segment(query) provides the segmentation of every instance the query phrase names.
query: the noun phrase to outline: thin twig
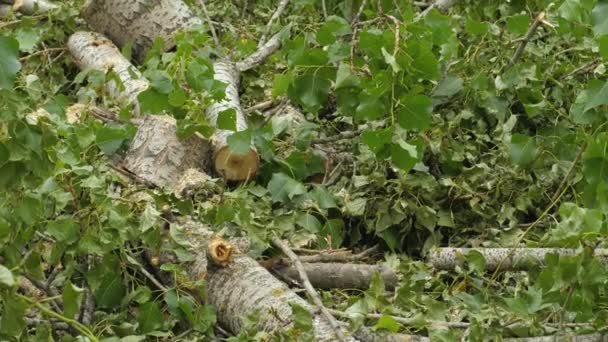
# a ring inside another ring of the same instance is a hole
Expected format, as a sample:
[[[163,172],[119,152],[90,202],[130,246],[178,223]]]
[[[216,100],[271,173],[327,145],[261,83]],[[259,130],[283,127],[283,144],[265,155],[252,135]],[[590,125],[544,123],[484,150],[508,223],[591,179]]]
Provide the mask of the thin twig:
[[[367,257],[371,254],[378,250],[379,246],[376,245],[372,247],[365,250],[360,253],[356,254],[352,254],[348,251],[343,251],[335,253],[321,253],[314,255],[299,256],[300,261],[304,263],[331,262],[349,262],[358,261],[363,259]]]
[[[26,56],[20,58],[19,61],[22,62],[23,62],[35,56],[37,56],[43,54],[54,52],[63,52],[67,50],[67,48],[61,47],[59,48],[49,48],[37,51],[33,53]]]
[[[311,284],[301,262],[296,254],[292,251],[290,247],[277,237],[273,237],[272,241],[274,246],[280,249],[284,254],[288,256],[298,272],[302,284],[313,301],[318,310],[322,313],[336,333],[336,335],[340,341],[344,341],[345,338],[338,322],[323,304],[322,300]]]
[[[328,15],[326,6],[326,2],[327,1],[323,0],[321,2],[323,14],[325,20],[327,20]]]
[[[385,15],[385,17],[386,17],[392,21],[395,26],[394,43],[393,57],[394,56],[396,56],[399,49],[400,41],[400,22],[398,19],[391,15]]]
[[[135,256],[131,255],[128,255],[131,257],[127,259],[132,263],[132,264],[136,266],[141,273],[147,278],[160,290],[164,292],[168,292],[168,289],[152,274],[138,261],[137,260]]]
[[[562,80],[569,78],[579,73],[583,72],[599,63],[601,61],[600,57],[595,59],[585,64],[562,76],[559,78]]]
[[[358,35],[359,27],[358,23],[365,7],[367,2],[367,0],[362,0],[362,1],[357,13],[353,19],[351,23],[351,25],[353,28],[353,34],[351,40],[350,60],[351,68],[354,68],[354,60],[355,52],[356,40]]]
[[[78,331],[81,334],[87,337],[93,342],[97,342],[99,341],[95,335],[91,331],[88,327],[73,319],[68,318],[50,309],[38,302],[26,296],[16,294],[16,296],[34,306],[40,310],[44,314],[62,321],[68,324]]]
[[[515,53],[512,57],[507,66],[507,69],[513,66],[520,59],[524,52],[525,48],[535,32],[541,24],[545,17],[545,12],[541,11],[536,17],[534,21],[521,41]]]
[[[585,142],[575,157],[575,159],[571,162],[570,166],[560,184],[553,195],[551,199],[551,203],[555,202],[559,199],[560,195],[565,188],[573,171],[575,167],[582,157],[583,154],[586,149],[587,145],[586,142]]]
[[[46,281],[46,286],[47,288],[52,286],[52,283],[56,277],[63,269],[64,268],[60,265],[57,265],[51,272],[48,277]]]
[[[556,204],[566,191],[566,186],[568,180],[576,165],[581,158],[583,153],[586,148],[586,142],[581,148],[575,158],[572,162],[565,176],[560,185],[552,197],[551,203],[547,207],[541,214],[522,234],[516,242],[511,249],[509,254],[503,258],[497,266],[491,278],[493,280],[495,280],[502,266],[513,254],[525,237],[533,228],[537,226]]]
[[[273,106],[275,102],[272,100],[266,100],[268,101],[261,102],[250,107],[245,109],[244,112],[248,114],[249,113],[260,110],[264,110],[268,109]]]
[[[354,131],[350,131],[340,132],[340,133],[333,136],[331,136],[323,138],[319,138],[312,141],[312,144],[321,144],[334,142],[340,140],[350,139],[356,137],[358,137],[362,132],[362,130],[358,130]]]
[[[208,22],[209,28],[211,32],[216,48],[220,48],[220,42],[213,24],[205,4],[205,0],[197,0],[201,7],[206,20]]]
[[[272,15],[266,26],[261,38],[260,39],[258,45],[261,46],[265,43],[268,35],[270,34],[272,27],[273,22],[279,18],[280,17],[287,6],[289,2],[289,0],[281,0],[278,5],[275,11]]]
[[[62,311],[63,304],[61,299],[56,297],[59,296],[56,290],[52,287],[48,287],[42,282],[34,278],[26,273],[21,274],[33,285],[40,290],[44,292],[47,296],[55,299],[51,301],[51,304],[56,311]]]

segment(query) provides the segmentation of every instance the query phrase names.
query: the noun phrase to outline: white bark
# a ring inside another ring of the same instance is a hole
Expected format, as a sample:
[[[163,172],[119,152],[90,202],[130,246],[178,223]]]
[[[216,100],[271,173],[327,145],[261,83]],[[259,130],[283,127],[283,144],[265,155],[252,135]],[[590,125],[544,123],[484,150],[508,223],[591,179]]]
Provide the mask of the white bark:
[[[236,63],[238,70],[242,72],[251,69],[260,64],[269,56],[275,52],[281,47],[282,39],[286,35],[285,31],[281,31],[273,36],[270,40],[261,46],[253,53],[247,57],[240,61]]]
[[[247,154],[241,155],[234,154],[230,149],[227,142],[228,137],[234,133],[231,131],[218,129],[211,138],[215,171],[229,181],[241,181],[250,179],[256,174],[258,167],[258,156],[256,151],[252,147]],[[240,102],[238,91],[239,73],[234,64],[230,62],[219,61],[214,64],[214,79],[227,84],[224,99],[211,105],[206,111],[206,117],[211,126],[216,126],[218,117],[221,112],[231,109],[235,111],[236,115],[236,128],[238,132],[247,129],[247,125],[243,111]]]
[[[0,0],[0,2],[11,4],[14,11],[18,11],[24,14],[31,15],[31,14],[48,12],[60,8],[57,4],[44,0]]]
[[[11,12],[13,7],[7,4],[0,4],[0,18],[2,18],[8,16]]]
[[[375,273],[378,272],[383,280],[387,288],[394,289],[397,284],[397,276],[391,269],[375,265],[340,263],[302,263],[303,267],[307,274],[311,283],[315,288],[328,289],[338,288],[349,289],[368,289]],[[296,268],[292,266],[286,267],[278,267],[274,269],[275,272],[293,279],[298,279],[298,272]]]
[[[209,148],[208,141],[204,140],[195,134],[186,140],[179,140],[176,134],[176,122],[174,118],[166,115],[145,115],[141,123],[124,160],[124,166],[130,171],[146,181],[175,193],[179,197],[185,195],[189,190],[204,186],[210,180],[204,171],[208,163]]]
[[[276,20],[280,17],[287,6],[289,2],[289,0],[280,0],[280,1],[274,13],[273,13],[266,26],[263,34],[261,38],[260,37],[259,45],[264,45],[265,42],[266,44],[266,39],[272,29],[272,26],[275,20]]]
[[[265,331],[284,330],[290,328],[293,324],[291,307],[289,303],[297,304],[314,313],[311,305],[292,291],[283,283],[279,281],[253,259],[245,255],[237,253],[232,262],[225,267],[212,266],[208,265],[205,270],[199,267],[191,268],[190,277],[193,282],[206,275],[206,292],[209,302],[215,307],[219,323],[235,334],[241,330],[247,317],[254,314],[258,321],[258,328]],[[212,238],[213,234],[209,227],[188,220],[181,228],[185,235],[191,238],[193,251],[201,251],[203,245]],[[318,314],[313,314],[313,325],[315,336],[315,341],[337,341],[335,334],[329,323]],[[347,338],[346,341],[358,341],[353,338]]]
[[[437,0],[435,3],[435,7],[440,11],[445,13],[446,12],[452,7],[454,6],[457,1],[458,0]]]
[[[508,338],[502,340],[505,342],[565,342],[563,341],[572,342],[604,342],[608,341],[608,335],[597,333],[596,334],[578,335],[573,335],[565,334],[549,336],[532,337],[524,338]]]
[[[452,270],[459,266],[463,265],[467,254],[472,251],[476,251],[483,255],[485,259],[485,266],[487,270],[495,270],[500,263],[502,263],[501,268],[510,269],[517,269],[524,268],[531,264],[536,265],[540,265],[544,264],[545,256],[549,254],[557,254],[561,256],[572,256],[579,253],[576,249],[556,248],[458,248],[439,248],[430,252],[428,256],[428,262],[437,269]],[[608,264],[608,249],[598,249],[593,252],[597,259],[603,263]]]
[[[174,37],[179,32],[202,24],[201,19],[196,16],[182,0],[88,0],[85,6],[84,15],[86,21],[93,29],[106,35],[121,47],[130,42],[133,43],[133,55],[138,61],[142,62],[157,37],[163,38],[165,50],[170,50],[175,44]]]
[[[93,69],[105,72],[112,70],[117,73],[123,85],[123,89],[113,80],[106,83],[106,90],[110,96],[114,98],[122,105],[132,104],[136,115],[139,115],[139,106],[137,97],[140,93],[148,88],[149,83],[133,65],[124,57],[120,51],[109,39],[98,33],[81,31],[75,33],[69,38],[67,46],[77,65],[84,70]]]

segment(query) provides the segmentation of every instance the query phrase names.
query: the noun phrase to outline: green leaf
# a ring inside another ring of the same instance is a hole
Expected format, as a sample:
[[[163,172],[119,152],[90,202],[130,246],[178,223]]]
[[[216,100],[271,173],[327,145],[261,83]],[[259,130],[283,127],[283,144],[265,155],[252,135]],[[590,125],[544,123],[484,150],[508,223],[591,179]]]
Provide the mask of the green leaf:
[[[170,108],[169,99],[168,95],[159,92],[153,88],[149,88],[138,95],[138,99],[140,106],[141,111],[145,113],[150,113],[157,114],[169,109]]]
[[[80,225],[71,218],[59,218],[47,224],[46,230],[48,234],[54,237],[57,241],[62,242],[69,244],[76,242],[80,237]]]
[[[95,140],[98,147],[107,155],[111,155],[115,153],[129,137],[129,132],[122,127],[114,125],[105,125],[96,130]]]
[[[315,216],[308,213],[307,213],[300,215],[297,220],[296,223],[297,224],[309,232],[314,233],[318,233],[320,232],[322,228],[322,224],[321,223]]]
[[[141,333],[146,334],[161,328],[163,324],[163,316],[159,306],[157,302],[149,302],[144,304],[139,307],[139,311],[137,319],[139,324],[139,329]]]
[[[338,248],[342,245],[344,234],[344,222],[340,219],[330,219],[332,220],[327,220],[320,233],[318,234],[318,238],[317,242],[321,248]]]
[[[312,342],[314,339],[313,317],[309,310],[297,304],[293,303],[288,303],[291,307],[294,327],[298,332],[299,338],[297,340],[305,342]]]
[[[362,142],[369,147],[374,154],[379,158],[384,158],[388,157],[389,149],[392,139],[394,129],[390,127],[389,128],[376,130],[367,130],[362,133]]]
[[[64,306],[63,311],[65,316],[69,318],[74,318],[79,311],[81,299],[85,290],[74,285],[69,281],[64,285],[62,296]]]
[[[599,47],[599,54],[604,61],[608,60],[608,35],[603,35],[597,38],[597,39]]]
[[[395,319],[388,315],[382,315],[378,320],[378,321],[374,327],[376,329],[384,329],[394,333],[398,332],[400,328],[399,324]]]
[[[291,75],[289,74],[276,74],[275,76],[274,74],[274,79],[272,91],[272,96],[275,97],[286,95],[289,87],[293,80]]]
[[[11,37],[0,36],[0,89],[8,89],[12,88],[17,74],[21,68],[21,64],[18,57],[19,51],[19,44],[17,40]]]
[[[323,106],[326,103],[331,85],[331,82],[315,73],[316,74],[308,74],[297,77],[288,89],[288,94],[290,98],[296,101],[303,106],[306,111],[316,114]]]
[[[403,69],[401,67],[396,60],[395,56],[390,53],[383,47],[382,46],[381,50],[385,63],[386,63],[392,67],[393,73],[397,73]]]
[[[465,31],[470,34],[475,35],[482,35],[488,32],[489,28],[489,24],[484,22],[480,22],[476,20],[471,18],[467,18],[467,21],[465,25]]]
[[[455,95],[463,89],[463,80],[457,76],[449,75],[442,79],[433,92],[433,97],[451,97]]]
[[[598,0],[595,6],[592,11],[591,16],[591,20],[593,27],[593,31],[596,36],[604,35],[608,34],[608,1],[602,0]]]
[[[516,35],[524,35],[527,31],[530,25],[530,16],[523,14],[521,15],[512,16],[507,19],[507,29],[512,33]]]
[[[327,45],[331,44],[335,42],[337,37],[347,35],[351,33],[351,25],[343,18],[336,16],[330,16],[322,27],[317,31],[316,38],[318,43],[322,45]]]
[[[347,64],[341,63],[338,68],[335,85],[335,89],[345,88],[352,87],[358,87],[360,83],[360,80],[358,76],[352,72],[351,67]]]
[[[121,304],[122,300],[126,293],[126,288],[120,273],[113,272],[104,275],[98,288],[94,294],[96,305],[102,308],[106,308],[110,309],[118,307]]]
[[[570,21],[582,21],[583,19],[593,7],[594,1],[586,0],[565,0],[562,4],[558,9],[560,16]]]
[[[4,266],[0,264],[0,285],[6,286],[7,287],[11,287],[15,284],[15,280],[13,275],[11,271],[7,268]]]
[[[301,183],[282,173],[274,173],[267,187],[271,195],[273,202],[278,202],[287,203],[296,196],[306,193],[306,189]]]
[[[310,198],[317,204],[319,208],[323,209],[338,208],[336,203],[333,195],[323,186],[315,185],[311,192],[309,194]]]
[[[168,94],[172,92],[173,88],[172,79],[166,71],[158,70],[150,70],[144,74],[150,82],[150,86],[155,90],[162,94]]]
[[[186,102],[188,98],[186,92],[177,86],[168,96],[168,102],[171,106],[175,107],[179,107],[183,106]]]
[[[524,167],[530,165],[536,158],[538,154],[538,148],[534,137],[530,137],[526,135],[522,134],[513,134],[510,142],[508,145],[510,157],[515,164]]]
[[[247,130],[236,132],[227,137],[227,142],[230,150],[235,154],[240,155],[244,155],[250,152],[251,146],[252,133],[248,128]]]
[[[396,166],[402,170],[406,172],[410,171],[422,158],[422,145],[419,141],[414,141],[406,142],[402,140],[397,143],[392,145],[391,150],[391,159]]]
[[[356,109],[356,116],[357,120],[361,121],[368,120],[376,120],[386,115],[387,110],[386,105],[386,101],[376,95],[365,92],[361,94],[360,93],[359,104]]]
[[[220,112],[217,118],[217,128],[226,130],[235,131],[237,130],[237,124],[236,119],[237,121],[236,111],[234,108],[230,108],[221,112]]]
[[[8,296],[4,295],[3,300],[2,317],[0,321],[0,335],[6,335],[14,337],[21,335],[26,326],[24,319],[24,315],[27,308],[26,303],[22,300],[15,296]]]
[[[398,122],[400,126],[406,129],[413,129],[422,130],[430,128],[432,108],[433,109],[431,98],[423,95],[413,95],[411,96],[405,96],[402,100],[402,106],[398,113]]]

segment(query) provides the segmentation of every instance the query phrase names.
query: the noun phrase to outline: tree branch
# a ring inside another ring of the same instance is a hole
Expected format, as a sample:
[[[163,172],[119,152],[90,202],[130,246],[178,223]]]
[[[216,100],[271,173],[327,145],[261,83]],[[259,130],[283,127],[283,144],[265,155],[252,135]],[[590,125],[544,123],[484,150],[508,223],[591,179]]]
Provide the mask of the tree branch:
[[[297,269],[299,274],[300,279],[309,296],[312,298],[313,302],[317,308],[331,325],[340,341],[344,341],[345,338],[337,321],[323,304],[320,297],[311,284],[305,271],[303,266],[298,257],[290,248],[290,247],[277,237],[272,238],[273,245],[280,249],[285,254],[289,257]]]
[[[507,66],[507,69],[513,66],[520,59],[524,52],[525,48],[532,37],[532,36],[536,31],[543,21],[545,17],[545,12],[541,11],[536,17],[532,24],[523,38],[520,43],[515,53],[512,57]]]
[[[272,15],[265,28],[261,38],[260,39],[258,45],[261,46],[265,44],[267,36],[269,35],[272,28],[272,23],[276,20],[281,16],[289,2],[289,0],[280,0],[280,1],[275,11]]]

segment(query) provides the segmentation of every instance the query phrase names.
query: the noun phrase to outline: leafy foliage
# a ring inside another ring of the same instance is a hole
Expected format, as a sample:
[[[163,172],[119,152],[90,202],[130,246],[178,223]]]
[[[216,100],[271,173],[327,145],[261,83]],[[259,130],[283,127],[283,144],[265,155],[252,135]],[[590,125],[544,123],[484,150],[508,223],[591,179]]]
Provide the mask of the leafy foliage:
[[[445,15],[434,8],[423,17],[413,1],[367,1],[358,19],[359,0],[326,0],[327,18],[319,1],[296,0],[281,24],[290,23],[292,35],[265,64],[243,75],[242,102],[247,106],[271,99],[292,101],[305,120],[249,114],[250,129],[233,134],[227,142],[234,153],[246,153],[253,143],[264,163],[257,178],[246,184],[225,187],[221,197],[180,199],[156,189],[143,189],[122,179],[110,167],[111,159],[125,150],[136,129],[129,121],[131,108],[121,107],[102,90],[116,75],[79,71],[65,52],[51,49],[63,47],[69,34],[84,27],[78,17],[82,1],[65,1],[60,10],[44,15],[10,17],[0,20],[0,229],[0,336],[3,340],[50,339],[59,334],[52,324],[81,318],[89,295],[95,300],[94,322],[76,330],[79,335],[113,340],[137,340],[178,337],[211,338],[217,318],[212,307],[196,299],[191,288],[180,282],[180,264],[164,264],[162,271],[178,281],[166,291],[158,290],[140,270],[144,249],[157,251],[167,232],[160,210],[168,205],[181,215],[193,215],[227,234],[246,235],[253,241],[252,254],[265,254],[269,235],[281,234],[297,246],[362,248],[379,242],[386,251],[384,263],[399,270],[401,278],[395,292],[387,292],[378,276],[368,291],[332,297],[336,307],[347,313],[356,327],[366,322],[363,313],[381,313],[374,330],[419,332],[441,342],[462,338],[474,341],[555,333],[569,324],[588,322],[595,328],[604,328],[608,317],[605,266],[592,256],[594,248],[605,247],[608,180],[605,61],[608,55],[607,3],[598,0],[528,1],[461,1]],[[250,55],[276,5],[273,1],[238,2],[207,1],[212,16],[220,21],[222,47],[213,46],[205,30],[179,34],[175,51],[162,53],[160,41],[139,68],[152,84],[138,99],[143,113],[169,113],[177,119],[181,139],[198,132],[209,138],[213,131],[203,114],[210,102],[224,97],[225,85],[213,79],[212,56],[225,54],[235,58]],[[519,245],[579,248],[577,256],[548,257],[544,268],[485,275],[483,256],[471,254],[455,274],[435,271],[417,260],[436,245],[514,246]],[[94,103],[117,110],[119,123],[102,124],[87,113],[75,124],[68,121],[67,108],[75,102]],[[542,24],[528,42],[521,58],[509,67],[509,62],[539,11],[546,11],[548,24]],[[283,336],[307,341],[311,318],[306,311],[295,306],[296,325]],[[47,284],[58,291],[41,300],[22,288],[23,278]],[[271,333],[257,331],[254,318],[231,342],[270,339]],[[353,138],[320,145],[313,141],[345,131],[359,132]],[[467,321],[467,330],[438,328],[427,321]],[[218,120],[219,128],[235,130],[235,112],[225,111]],[[168,233],[179,261],[189,260],[177,235]],[[63,305],[58,317],[50,317],[39,305],[49,311],[60,297]],[[44,323],[32,325],[24,318],[35,310]],[[31,114],[41,107],[49,113],[32,121]],[[409,318],[410,326],[394,320],[393,315]]]

